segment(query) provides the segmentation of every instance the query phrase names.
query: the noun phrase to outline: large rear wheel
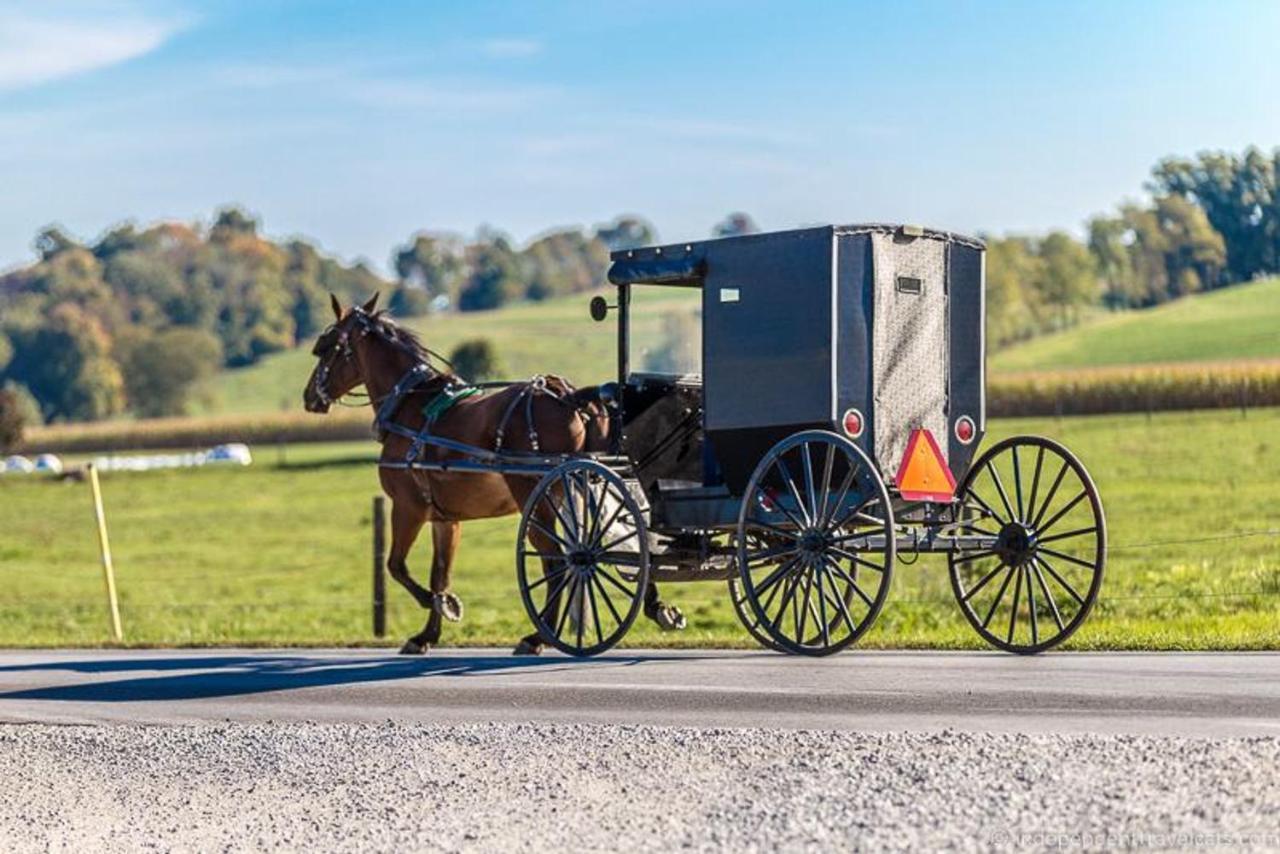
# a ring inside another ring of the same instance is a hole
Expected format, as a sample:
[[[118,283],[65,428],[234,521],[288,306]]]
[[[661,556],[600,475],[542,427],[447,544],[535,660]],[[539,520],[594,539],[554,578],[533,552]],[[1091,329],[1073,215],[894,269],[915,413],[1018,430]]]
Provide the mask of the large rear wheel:
[[[989,448],[971,467],[957,493],[956,531],[960,534],[996,538],[992,547],[949,553],[948,558],[952,589],[968,622],[989,644],[1011,652],[1026,654],[1042,652],[1063,642],[1080,627],[1099,597],[1106,557],[1106,522],[1098,490],[1081,462],[1062,445],[1046,438],[1026,436],[1006,439]]]

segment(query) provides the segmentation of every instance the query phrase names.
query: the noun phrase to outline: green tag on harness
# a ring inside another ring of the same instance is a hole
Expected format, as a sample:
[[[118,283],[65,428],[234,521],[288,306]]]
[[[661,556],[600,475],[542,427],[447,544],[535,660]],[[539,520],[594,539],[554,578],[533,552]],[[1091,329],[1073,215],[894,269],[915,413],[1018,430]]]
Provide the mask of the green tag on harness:
[[[472,396],[481,393],[481,389],[473,386],[449,386],[444,389],[423,406],[422,412],[428,424],[434,423],[458,402]]]

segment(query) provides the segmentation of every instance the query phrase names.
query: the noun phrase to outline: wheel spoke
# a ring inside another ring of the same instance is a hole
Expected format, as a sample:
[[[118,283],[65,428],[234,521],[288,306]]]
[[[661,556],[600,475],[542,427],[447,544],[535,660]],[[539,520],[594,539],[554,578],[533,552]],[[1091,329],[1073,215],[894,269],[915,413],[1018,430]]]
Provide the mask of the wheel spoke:
[[[625,595],[630,599],[634,597],[635,591],[627,588],[619,579],[614,578],[612,574],[607,571],[603,566],[597,564],[597,572],[603,579],[608,581],[620,590]]]
[[[781,454],[773,461],[782,474],[787,487],[791,495],[802,515],[804,522],[803,528],[812,525],[812,519],[808,510],[805,506],[804,502],[799,493],[798,488]],[[781,504],[779,506],[781,510]]]
[[[555,541],[564,551],[573,551],[573,546],[568,543],[553,531],[549,529],[536,519],[530,517],[528,521],[531,526],[544,535]]]
[[[813,583],[812,578],[811,563],[807,562],[800,574],[804,585],[804,594],[799,623],[797,627],[797,642],[803,644],[805,637],[805,627],[812,608],[811,600]]]
[[[575,538],[572,543],[577,543],[575,528],[565,517],[562,512],[553,495],[549,491],[543,494],[543,500],[550,506],[553,513],[559,522],[567,537]],[[573,550],[576,547],[567,540],[557,537],[558,541],[566,544],[569,550]]]
[[[770,622],[770,627],[773,632],[777,632],[780,624],[785,615],[789,604],[793,603],[795,596],[795,589],[798,582],[798,575],[794,574],[789,574],[780,599],[778,612]]]
[[[856,553],[847,551],[833,546],[827,548],[828,552],[836,554],[845,559],[883,574],[884,570],[883,566],[874,563],[863,558]]]
[[[1064,631],[1064,624],[1061,615],[1054,599],[1040,570],[1038,559],[1033,557],[1031,563],[1032,569],[1060,632]]]
[[[616,623],[616,627],[621,627],[625,622],[619,614],[606,589],[600,581],[596,574],[592,573],[591,580],[592,585],[598,589],[601,597],[605,602]]]
[[[990,608],[985,618],[982,623],[982,628],[986,630],[992,619],[998,606],[1002,600],[1012,576],[1011,571],[1005,575],[1004,579]]]
[[[799,540],[799,535],[792,531],[773,525],[753,519],[747,521],[747,525],[756,528],[760,528],[771,534],[788,538],[792,540]]]
[[[1091,527],[1078,529],[1048,537],[1038,538],[1037,543],[1042,546],[1047,543],[1089,534],[1094,533],[1098,530],[1097,526],[1089,526]]]
[[[577,610],[575,622],[576,624],[576,645],[578,649],[583,649],[583,636],[586,619],[586,598],[584,594],[584,589],[585,585],[580,580],[575,591],[576,602],[575,606]]]
[[[554,579],[559,577],[571,569],[567,564],[558,569],[553,572],[545,572],[542,577],[534,581],[527,584],[527,589],[531,591],[536,588]]]
[[[821,489],[821,505],[816,517],[819,527],[825,528],[827,516],[831,482],[833,471],[835,448],[833,444],[828,443],[825,447]]]
[[[1038,446],[1036,462],[1030,494],[1027,502],[1028,514],[1036,508],[1036,497],[1040,479],[1045,450],[1044,445]]]
[[[823,646],[828,648],[831,644],[830,631],[827,617],[826,594],[823,583],[823,574],[820,564],[814,566],[813,571],[814,582],[818,589],[818,601],[819,619],[821,627],[821,635]]]
[[[801,445],[801,452],[805,489],[811,521],[816,523],[818,516],[818,506],[810,443],[806,442]]]
[[[538,617],[549,630],[552,626],[548,617],[550,616],[550,610],[554,604],[559,604],[559,596],[573,579],[573,572],[566,572],[553,591],[548,588],[547,597],[547,602],[543,602],[543,608],[538,613]]]
[[[605,552],[609,552],[618,545],[630,539],[638,536],[638,529],[632,528],[629,532],[606,545],[600,547],[600,551]]]
[[[986,585],[989,581],[1006,568],[1004,564],[1000,563],[979,581],[978,584],[971,588],[961,597],[961,602],[966,602]]]
[[[592,617],[597,638],[597,645],[603,645],[604,639],[597,606],[596,602],[594,586],[591,582],[595,576],[591,576],[588,580],[586,588],[586,593],[590,600]]]
[[[796,556],[780,565],[762,582],[754,588],[755,595],[758,597],[763,594],[766,589],[773,586],[790,572],[801,558],[798,554]]]
[[[602,524],[590,542],[592,548],[598,547],[599,543],[603,538],[611,529],[623,511],[627,509],[625,501],[620,499],[617,507],[615,507],[606,523]]]
[[[570,577],[568,594],[565,606],[558,620],[554,633],[555,637],[560,638],[565,621],[568,618],[573,606],[573,598],[578,586],[578,576],[575,574]]]
[[[748,566],[754,563],[762,561],[770,561],[788,554],[794,554],[797,550],[794,545],[788,545],[762,551],[747,555],[746,560]]]
[[[1015,486],[1016,503],[1018,510],[1018,516],[1019,520],[1025,520],[1023,498],[1023,490],[1021,480],[1021,469],[1017,445],[1011,447],[1013,469]]]
[[[1068,468],[1068,463],[1064,460],[1061,465],[1060,469],[1055,478],[1046,497],[1034,519],[1031,523],[1032,528],[1039,530],[1041,520],[1051,504],[1052,500],[1064,477]]]
[[[1012,644],[1014,634],[1022,584],[1023,575],[1021,567],[1015,567],[1014,572],[1016,576],[1015,586],[1007,638],[1007,642]]]
[[[841,567],[826,555],[822,555],[823,559],[834,573],[842,578],[865,603],[870,608],[874,608],[874,602],[861,588],[854,579],[845,573]]]
[[[1036,625],[1036,592],[1031,583],[1031,569],[1029,564],[1023,564],[1021,573],[1027,577],[1027,607],[1031,617],[1031,642],[1033,646],[1040,643],[1040,633],[1039,629]]]
[[[1070,502],[1061,509],[1049,520],[1042,525],[1036,526],[1037,533],[1043,533],[1051,529],[1054,524],[1073,508],[1082,500],[1087,497],[1087,490],[1083,490],[1077,495]]]
[[[851,633],[855,633],[857,628],[845,602],[844,597],[839,594],[836,588],[835,578],[832,574],[828,565],[828,561],[825,556],[820,566],[821,571],[826,575],[830,576],[828,580],[830,584],[832,595],[832,600],[836,606],[840,617],[844,619]]]
[[[615,551],[611,552],[604,552],[600,554],[599,562],[613,566],[639,567],[641,564],[641,557],[638,552],[620,551]]]
[[[560,480],[565,497],[565,502],[568,506],[573,526],[572,530],[574,541],[578,543],[584,542],[584,531],[579,520],[577,503],[578,497],[575,490],[570,486],[571,480],[569,473],[561,474]]]
[[[853,484],[858,466],[857,461],[852,461],[837,492],[838,496],[837,500],[829,505],[827,515],[822,521],[821,527],[826,531],[833,530],[832,520],[841,509],[848,496],[849,490]]]
[[[587,530],[585,540],[589,543],[596,542],[598,535],[598,527],[601,521],[602,514],[600,501],[604,496],[597,496],[595,489],[591,484],[589,474],[583,472],[582,477],[583,488],[585,495],[585,504],[584,511],[587,516],[585,520]],[[604,487],[607,494],[607,482]]]
[[[991,460],[987,460],[985,467],[992,479],[1004,508],[1009,515],[1011,519],[1020,521],[1020,517],[1015,516],[1001,479]]]
[[[1047,548],[1041,547],[1037,549],[1037,554],[1042,553],[1047,554],[1059,559],[1096,571],[1096,566],[1092,563],[1062,552]]]
[[[1037,554],[1034,559],[1038,561],[1043,567],[1046,572],[1053,578],[1082,606],[1084,605],[1084,600],[1052,567],[1046,559]]]

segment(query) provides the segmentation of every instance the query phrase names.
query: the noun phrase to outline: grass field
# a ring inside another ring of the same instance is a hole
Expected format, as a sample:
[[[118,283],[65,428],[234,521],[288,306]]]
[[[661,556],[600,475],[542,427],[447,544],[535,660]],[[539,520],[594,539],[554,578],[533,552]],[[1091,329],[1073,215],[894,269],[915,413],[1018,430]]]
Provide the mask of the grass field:
[[[1188,297],[1153,309],[1101,315],[1088,324],[1061,333],[1044,336],[991,355],[990,366],[992,373],[1098,367],[1116,365],[1280,358],[1280,277]]]
[[[370,498],[376,491],[372,443],[290,446],[282,459],[268,448],[251,468],[106,475],[103,479],[127,640],[131,644],[351,644],[375,642],[370,630]],[[1100,485],[1111,528],[1112,556],[1100,606],[1071,644],[1074,648],[1274,648],[1280,646],[1280,539],[1274,530],[1280,526],[1280,409],[1234,412],[999,421],[988,440],[1019,431],[1057,436],[1082,457]],[[88,490],[82,483],[0,478],[0,645],[101,644],[109,638]],[[466,524],[454,585],[468,607],[464,623],[445,627],[448,644],[510,644],[528,629],[514,582],[512,551],[514,519]],[[889,603],[864,647],[968,647],[977,643],[951,599],[944,564],[924,557],[916,565],[899,567]],[[727,603],[721,582],[668,587],[663,593],[689,614],[689,630],[664,636],[642,619],[629,637],[629,644],[751,645]],[[422,614],[392,582],[388,609],[391,646],[421,626]],[[425,543],[410,563],[421,577],[430,560]]]

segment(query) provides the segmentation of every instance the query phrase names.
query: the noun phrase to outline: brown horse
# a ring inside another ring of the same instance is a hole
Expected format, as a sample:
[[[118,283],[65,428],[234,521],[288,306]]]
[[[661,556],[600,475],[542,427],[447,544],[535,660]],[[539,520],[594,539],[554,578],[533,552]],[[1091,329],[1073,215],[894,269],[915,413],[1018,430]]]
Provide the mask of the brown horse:
[[[452,565],[460,539],[460,522],[519,513],[537,482],[536,477],[490,473],[428,471],[381,467],[381,486],[392,501],[392,538],[387,570],[430,613],[422,631],[406,641],[400,652],[420,655],[439,642],[443,619],[455,621],[462,617],[461,601],[450,592]],[[383,312],[375,312],[377,294],[365,304],[345,311],[331,294],[335,323],[321,334],[312,352],[319,358],[304,391],[304,405],[308,412],[325,413],[341,398],[362,384],[375,410],[396,426],[381,430],[382,463],[403,464],[415,443],[406,433],[417,433],[427,421],[424,408],[443,393],[465,385],[456,375],[433,364],[432,353],[412,333],[396,324]],[[609,418],[594,389],[575,391],[560,378],[548,377],[541,381],[514,384],[493,392],[459,398],[431,423],[432,435],[480,449],[560,454],[607,450]],[[411,578],[406,559],[424,524],[431,522],[434,553],[428,589]],[[645,590],[645,614],[665,629],[682,628],[685,620],[677,608],[660,602],[655,584]],[[546,642],[536,631],[520,640],[515,654],[540,654]],[[420,458],[437,461],[455,455],[436,447],[419,448]],[[554,552],[557,546],[547,537],[534,533],[539,551]],[[553,625],[559,602],[547,603]],[[403,395],[405,377],[415,377]],[[547,528],[555,527],[553,519],[542,519]]]

